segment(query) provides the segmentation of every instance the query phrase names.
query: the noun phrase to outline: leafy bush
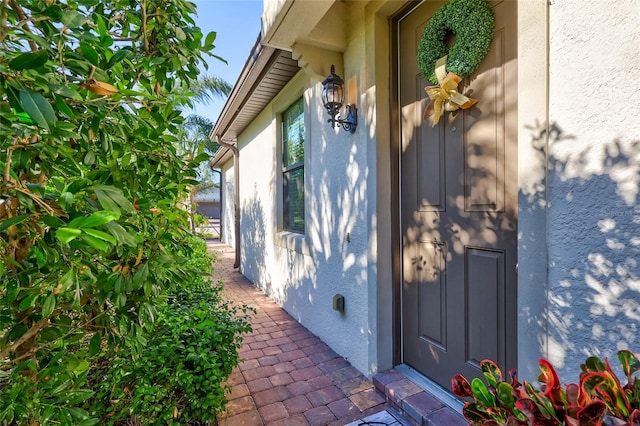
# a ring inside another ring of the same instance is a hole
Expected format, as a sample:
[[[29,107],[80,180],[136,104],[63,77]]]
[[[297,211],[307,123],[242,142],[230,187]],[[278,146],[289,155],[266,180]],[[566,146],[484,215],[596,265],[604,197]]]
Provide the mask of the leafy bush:
[[[495,426],[502,425],[515,426],[519,425],[548,426],[560,425],[575,426],[624,425],[640,426],[640,361],[637,355],[627,350],[620,350],[617,355],[628,382],[623,386],[607,361],[602,362],[598,357],[589,357],[581,367],[582,371],[579,384],[567,384],[564,389],[555,370],[548,361],[543,359],[539,361],[541,372],[539,379],[542,384],[539,390],[527,382],[519,383],[515,369],[510,370],[510,382],[503,381],[502,373],[495,363],[489,360],[482,361],[481,366],[486,382],[476,377],[470,383],[459,373],[452,378],[452,388],[455,395],[462,398],[472,398],[474,402],[466,402],[463,411],[464,416],[475,425]]]
[[[166,304],[161,310],[152,334],[138,358],[132,363],[129,354],[104,352],[100,362],[101,367],[91,372],[89,380],[96,385],[96,392],[89,409],[92,415],[100,418],[102,424],[112,424],[123,419],[135,419],[141,424],[180,424],[215,420],[215,415],[223,409],[225,404],[225,389],[222,385],[239,361],[238,352],[241,342],[241,334],[252,330],[247,320],[248,310],[246,306],[236,307],[223,300],[221,296],[222,288],[220,284],[212,285],[207,277],[200,275],[197,279],[175,286]],[[187,267],[209,272],[211,260],[202,249],[194,252]],[[205,245],[200,239],[197,245]]]
[[[54,420],[60,424],[84,425],[97,423],[81,408],[94,394],[87,376],[93,363],[103,351],[136,357],[145,348],[154,320],[158,317],[172,283],[190,280],[192,273],[184,269],[184,258],[190,256],[188,215],[177,206],[187,198],[201,158],[185,159],[175,148],[184,118],[180,110],[191,103],[186,87],[197,78],[204,54],[211,54],[216,33],[204,34],[194,23],[195,5],[186,0],[119,0],[62,2],[37,0],[3,1],[0,23],[0,255],[0,424],[42,424]]]

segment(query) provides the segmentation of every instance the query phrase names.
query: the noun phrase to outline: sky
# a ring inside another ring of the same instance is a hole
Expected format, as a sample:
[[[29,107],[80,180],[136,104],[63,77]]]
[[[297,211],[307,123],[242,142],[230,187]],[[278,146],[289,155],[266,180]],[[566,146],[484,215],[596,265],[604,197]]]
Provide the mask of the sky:
[[[205,35],[214,30],[217,34],[213,53],[225,59],[227,64],[205,54],[210,69],[202,71],[207,75],[221,77],[233,87],[261,30],[261,17],[263,9],[263,0],[193,0],[197,7],[197,13],[196,22]],[[201,104],[196,105],[195,113],[206,117],[215,123],[227,99],[218,99],[206,105]]]

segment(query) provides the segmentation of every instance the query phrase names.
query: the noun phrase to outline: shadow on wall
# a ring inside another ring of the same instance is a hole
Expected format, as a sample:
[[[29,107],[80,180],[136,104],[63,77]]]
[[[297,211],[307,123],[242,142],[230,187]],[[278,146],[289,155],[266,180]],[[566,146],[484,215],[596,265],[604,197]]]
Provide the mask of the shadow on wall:
[[[269,273],[266,267],[265,256],[266,252],[265,213],[261,200],[257,193],[254,189],[254,194],[249,198],[245,200],[242,208],[241,217],[245,226],[250,227],[242,232],[241,256],[242,255],[243,274],[255,283],[259,283],[261,288],[269,294],[271,279]]]
[[[547,197],[548,203],[549,290],[548,295],[549,359],[567,379],[575,379],[580,364],[589,356],[614,357],[617,350],[627,348],[640,353],[640,208],[638,201],[640,174],[640,140],[623,142],[614,140],[580,150],[575,137],[566,134],[556,122],[549,127],[549,169]],[[534,141],[541,156],[545,154],[541,143],[545,138],[545,131],[541,127],[534,132],[540,139]],[[531,195],[534,208],[544,196],[543,185],[539,185],[540,192]]]

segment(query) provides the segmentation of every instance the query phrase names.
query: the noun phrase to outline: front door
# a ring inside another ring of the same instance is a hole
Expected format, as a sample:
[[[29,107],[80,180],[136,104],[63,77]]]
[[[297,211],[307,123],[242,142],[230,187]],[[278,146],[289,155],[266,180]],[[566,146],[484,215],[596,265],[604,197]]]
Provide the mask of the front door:
[[[398,80],[401,176],[402,282],[403,361],[449,390],[451,377],[458,372],[470,378],[480,375],[479,362],[487,358],[496,362],[504,369],[516,367],[517,277],[517,134],[516,1],[492,2],[496,18],[495,34],[488,54],[474,74],[461,83],[459,91],[479,100],[470,110],[445,113],[436,127],[432,127],[432,118],[426,121],[422,117],[428,101],[424,88],[430,84],[418,71],[417,46],[425,26],[431,16],[445,2],[429,1],[422,4],[398,21]]]

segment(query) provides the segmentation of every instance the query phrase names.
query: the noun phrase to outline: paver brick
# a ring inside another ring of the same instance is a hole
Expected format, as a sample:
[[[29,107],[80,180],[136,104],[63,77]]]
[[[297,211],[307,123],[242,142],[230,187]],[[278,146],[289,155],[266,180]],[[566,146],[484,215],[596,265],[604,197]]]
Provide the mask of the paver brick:
[[[336,401],[345,397],[344,393],[340,389],[333,385],[308,393],[306,396],[315,407],[326,405],[334,401]]]
[[[255,410],[256,408],[253,398],[250,396],[246,396],[231,400],[227,403],[226,408],[230,416],[231,415],[235,415],[246,411]]]
[[[354,378],[338,383],[337,385],[347,396],[364,391],[369,389],[373,389],[374,387],[372,383],[362,377],[354,377]]]
[[[321,406],[309,410],[304,413],[304,415],[311,426],[324,426],[337,419],[336,418],[327,406]]]
[[[250,395],[250,393],[249,389],[246,384],[242,383],[237,385],[232,386],[229,394],[227,398],[229,400],[237,399],[237,398],[245,396]]]
[[[299,349],[286,352],[282,352],[282,353],[277,355],[278,359],[283,362],[290,361],[292,361],[299,358],[305,357],[305,353],[302,350]]]
[[[315,390],[316,390],[324,388],[333,384],[333,383],[330,378],[327,377],[327,376],[321,375],[308,380],[307,383]]]
[[[281,362],[279,363],[274,365],[274,370],[275,368],[276,373],[285,373],[290,372],[296,369],[292,362]]]
[[[248,345],[251,350],[255,350],[262,349],[268,347],[268,344],[264,341],[257,341],[259,342],[249,343],[249,345]]]
[[[444,425],[449,426],[465,426],[469,423],[462,416],[450,409],[446,408],[443,408],[431,414],[425,419],[423,419],[423,424],[426,426],[440,426]]]
[[[361,410],[359,411],[364,411],[377,405],[385,402],[385,398],[378,392],[374,389],[369,389],[352,395],[348,398]]]
[[[244,383],[244,377],[240,371],[235,371],[231,373],[226,382],[227,385],[232,386],[242,383]]]
[[[292,398],[283,401],[284,406],[290,414],[295,414],[302,413],[314,407],[304,395],[299,395]]]
[[[323,371],[321,372],[327,373],[347,367],[351,364],[343,358],[334,358],[332,359],[318,364],[318,368]]]
[[[280,402],[285,400],[291,396],[289,392],[286,387],[282,386],[283,387],[276,387],[262,391],[258,392],[252,396],[254,401],[255,401],[255,405],[259,408],[276,402]]]
[[[277,355],[283,352],[283,350],[279,347],[267,347],[263,349],[262,348],[264,355]]]
[[[301,369],[297,369],[289,373],[295,381],[308,380],[318,376],[322,375],[321,370],[315,366],[303,368]]]
[[[309,357],[315,364],[318,364],[329,360],[338,357],[338,354],[336,353],[332,350],[327,350],[325,351],[311,354]],[[306,348],[304,349],[308,349],[310,348]]]
[[[352,419],[360,415],[360,410],[355,405],[352,401],[347,398],[342,398],[328,404],[328,407],[334,414],[338,419]]]
[[[443,407],[443,404],[435,398],[425,392],[422,392],[415,394],[408,397],[402,401],[402,409],[406,414],[420,424],[422,424],[422,420],[432,413]]]
[[[264,356],[258,359],[258,363],[262,366],[269,366],[277,364],[281,361],[275,356],[271,355],[272,356]]]
[[[274,386],[285,386],[290,384],[294,382],[294,381],[290,375],[291,374],[285,373],[281,373],[270,377],[269,379],[273,385]]]
[[[244,371],[243,372],[244,377],[247,382],[260,378],[269,377],[275,374],[275,370],[273,366],[264,366]]]
[[[258,411],[254,409],[254,410],[235,415],[222,418],[217,421],[220,426],[260,426],[264,425],[264,424]]]
[[[258,367],[259,366],[259,362],[255,359],[250,359],[252,360],[246,360],[241,362],[238,366],[242,372],[243,371],[253,369]]]
[[[275,402],[275,403],[264,406],[258,409],[263,421],[266,423],[277,420],[285,418],[288,416],[288,413],[282,402]]]
[[[391,383],[386,387],[385,392],[390,401],[399,406],[401,405],[402,400],[409,396],[416,394],[423,390],[407,378],[402,379]]]
[[[264,377],[266,378],[261,378],[248,382],[247,385],[251,393],[254,394],[261,391],[271,388],[273,386],[269,379],[269,378]]]
[[[300,395],[304,395],[314,390],[314,388],[306,381],[300,381],[291,384],[287,386],[287,388],[291,394],[292,395],[296,396]]]
[[[301,369],[315,365],[315,364],[311,359],[307,357],[303,357],[303,358],[296,359],[292,361],[292,363],[297,369]]]
[[[268,423],[268,426],[309,426],[308,420],[301,414],[295,416],[289,417],[272,422]]]

